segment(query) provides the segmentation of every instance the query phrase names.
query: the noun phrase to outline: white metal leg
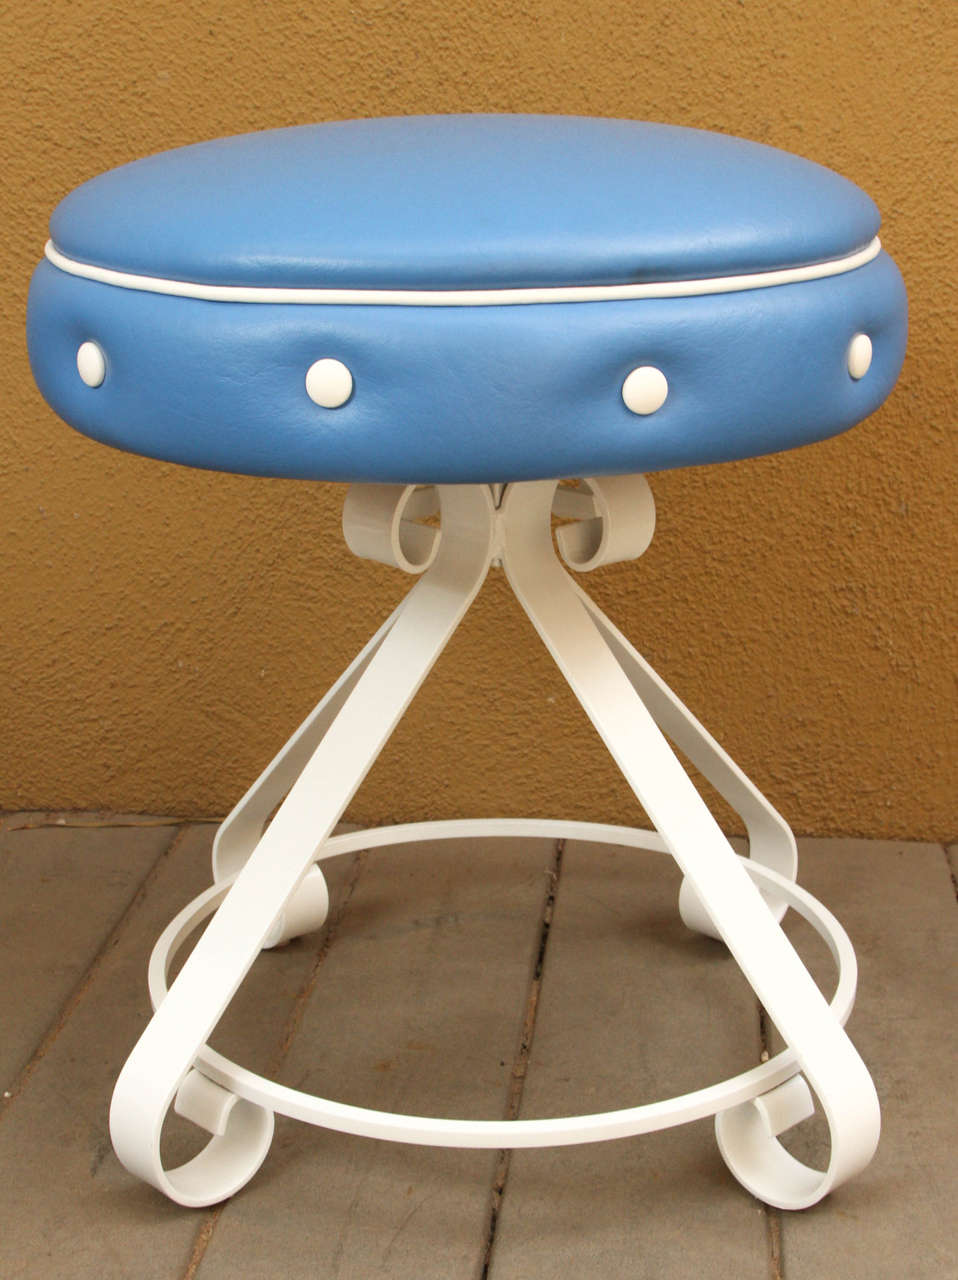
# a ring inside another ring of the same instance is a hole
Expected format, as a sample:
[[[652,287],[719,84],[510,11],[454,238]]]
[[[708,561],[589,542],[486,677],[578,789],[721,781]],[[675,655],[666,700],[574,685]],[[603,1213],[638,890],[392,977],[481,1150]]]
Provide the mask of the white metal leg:
[[[576,583],[572,585],[635,691],[662,730],[744,821],[749,843],[749,857],[793,881],[797,873],[797,847],[788,824],[673,692]],[[708,915],[686,877],[683,881],[679,902],[681,916],[688,927],[711,936],[718,936]],[[779,921],[788,907],[781,898],[766,898]]]
[[[878,1100],[867,1070],[688,777],[582,602],[581,596],[553,554],[549,524],[555,482],[512,486],[503,499],[506,554],[502,560],[515,594],[704,907],[717,933],[721,936],[796,1058],[822,1105],[831,1132],[831,1159],[827,1171],[812,1170],[790,1157],[754,1102],[746,1104],[741,1116],[718,1124],[722,1153],[740,1181],[766,1202],[785,1208],[805,1208],[869,1163],[879,1136]],[[804,1117],[806,1096],[793,1087],[786,1108],[793,1124]]]
[[[241,872],[121,1071],[113,1095],[109,1125],[114,1146],[124,1166],[184,1205],[203,1205],[225,1198],[245,1183],[263,1160],[270,1141],[266,1121],[244,1104],[215,1119],[225,1127],[194,1160],[174,1171],[164,1171],[158,1153],[163,1118],[205,1043],[300,881],[460,620],[485,577],[491,555],[494,526],[490,491],[477,485],[443,489],[442,500],[448,523],[436,561],[410,594],[401,613],[369,661]]]
[[[878,1137],[878,1103],[864,1067],[841,1028],[855,996],[855,954],[835,919],[795,884],[795,845],[784,821],[561,567],[553,549],[550,525],[556,482],[533,482],[506,487],[458,486],[440,489],[442,532],[412,522],[431,511],[432,496],[412,489],[357,486],[347,507],[347,539],[356,551],[425,575],[224,822],[215,849],[216,884],[177,916],[159,940],[150,967],[150,989],[156,1012],[119,1077],[110,1118],[114,1145],[127,1167],[184,1205],[208,1204],[230,1195],[251,1177],[269,1148],[274,1111],[343,1131],[410,1142],[468,1146],[535,1146],[623,1137],[715,1114],[720,1149],[736,1177],[764,1201],[789,1208],[806,1207],[867,1163]],[[618,1112],[549,1120],[486,1122],[391,1115],[306,1096],[256,1076],[210,1050],[205,1042],[261,948],[317,924],[325,910],[325,885],[316,862],[356,848],[479,835],[506,837],[557,834],[670,852],[685,873],[682,909],[688,924],[722,937],[789,1046],[771,1061],[696,1094]],[[658,830],[500,820],[418,825],[332,837],[330,832],[479,588],[491,562],[502,564],[518,598]],[[558,507],[579,521],[558,531],[559,549],[580,570],[641,553],[652,534],[650,497],[641,477],[587,482],[580,492],[561,491]],[[775,922],[788,905],[806,917],[826,940],[839,968],[838,986],[829,1007]],[[736,857],[662,735],[664,730],[744,817],[753,858]],[[807,1080],[821,1101],[833,1137],[829,1167],[810,1170],[787,1154],[776,1136],[809,1113]],[[213,1135],[201,1155],[178,1170],[164,1171],[159,1160],[159,1132],[170,1103]],[[197,923],[214,916],[168,992],[165,984],[171,959]]]
[[[408,601],[408,596],[381,627],[318,704],[229,814],[218,829],[212,850],[214,879],[218,882],[236,874],[246,862],[262,835],[271,814],[285,797],[311,757]]]
[[[196,1066],[203,1075],[238,1097],[294,1119],[353,1134],[418,1144],[484,1148],[566,1145],[633,1136],[715,1115],[769,1094],[796,1076],[797,1066],[793,1051],[787,1048],[770,1060],[718,1084],[682,1096],[612,1112],[537,1120],[478,1121],[395,1114],[347,1105],[290,1089],[252,1073],[205,1046],[197,1055]],[[487,819],[421,823],[359,831],[332,837],[322,846],[323,859],[362,849],[397,847],[407,843],[445,840],[563,838],[668,853],[657,833],[604,824],[533,819]],[[799,886],[745,857],[741,862],[757,884],[784,897],[790,907],[807,920],[828,945],[836,965],[837,981],[829,1007],[837,1021],[844,1024],[853,1007],[857,973],[854,951],[838,920]],[[229,880],[210,887],[179,913],[158,940],[150,960],[149,987],[154,1007],[159,1007],[167,992],[167,975],[178,950],[193,929],[215,911],[229,889]]]
[[[747,830],[750,858],[795,881],[797,871],[797,848],[788,824],[580,586],[572,585],[634,688],[661,729],[741,817]],[[553,514],[572,517],[576,523],[559,527],[556,540],[561,556],[572,569],[585,572],[612,562],[637,558],[650,544],[655,523],[653,495],[641,475],[584,480],[578,490],[556,489],[552,501]],[[688,927],[711,936],[718,936],[707,913],[687,879],[683,880],[679,902],[681,916]],[[767,899],[777,919],[783,918],[787,906],[783,899]]]
[[[262,836],[270,816],[286,796],[326,734],[408,601],[408,596],[381,627],[221,824],[214,841],[212,856],[214,881],[232,880],[249,858]],[[299,935],[319,928],[326,918],[329,900],[325,880],[319,867],[314,865],[308,871],[278,917],[264,943],[265,949],[280,945]]]
[[[224,820],[217,833],[212,850],[214,879],[218,881],[235,875],[249,857],[263,833],[269,817],[289,791],[410,600],[408,595],[396,608]],[[438,497],[434,489],[416,490],[411,486],[354,486],[348,491],[344,523],[347,540],[356,554],[381,559],[410,573],[422,573],[431,566],[439,549],[436,532],[415,520],[438,513]]]

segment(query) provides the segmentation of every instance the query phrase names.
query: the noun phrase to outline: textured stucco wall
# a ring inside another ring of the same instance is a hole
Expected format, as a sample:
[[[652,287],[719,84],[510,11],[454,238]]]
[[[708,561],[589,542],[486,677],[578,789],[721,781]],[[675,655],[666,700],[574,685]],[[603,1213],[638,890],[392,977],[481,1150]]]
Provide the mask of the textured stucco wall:
[[[872,193],[884,212],[884,236],[910,287],[912,336],[904,376],[888,404],[866,424],[831,442],[775,458],[652,476],[660,526],[644,560],[591,575],[590,589],[801,832],[954,837],[954,758],[956,298],[948,272],[955,260],[956,43],[951,5],[885,1],[722,2],[504,4],[504,0],[236,4],[37,0],[4,9],[0,119],[4,148],[0,241],[4,267],[0,425],[0,807],[107,807],[207,815],[224,812],[408,585],[401,575],[350,559],[340,540],[341,488],[201,474],[112,452],[69,431],[45,406],[31,384],[22,335],[27,285],[53,204],[83,178],[146,153],[225,133],[313,120],[423,111],[517,110],[634,116],[714,128],[788,148],[839,169]],[[503,586],[493,579],[352,808],[372,820],[485,812],[563,814],[629,821],[636,808]]]

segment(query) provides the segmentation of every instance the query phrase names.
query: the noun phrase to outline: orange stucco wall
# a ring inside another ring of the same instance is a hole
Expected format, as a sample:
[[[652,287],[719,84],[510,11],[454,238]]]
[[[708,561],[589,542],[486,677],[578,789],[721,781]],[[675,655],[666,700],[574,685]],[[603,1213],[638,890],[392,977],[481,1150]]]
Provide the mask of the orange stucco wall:
[[[3,10],[0,122],[4,144],[0,242],[4,266],[0,431],[0,807],[108,807],[199,815],[223,813],[404,590],[402,576],[349,558],[340,541],[341,488],[203,474],[108,451],[59,423],[32,386],[22,336],[27,285],[53,204],[83,178],[146,153],[226,133],[306,121],[422,111],[521,110],[642,117],[723,130],[791,149],[842,171],[871,193],[884,211],[884,241],[901,266],[911,295],[911,343],[903,377],[888,404],[867,423],[837,440],[774,458],[652,476],[660,523],[644,560],[593,574],[589,588],[800,831],[946,838],[955,834],[954,757],[956,301],[956,39],[951,5],[888,0],[780,2],[505,3],[501,0],[328,0],[322,5],[35,0]],[[489,812],[563,814],[629,821],[636,808],[499,580],[493,580],[352,808],[368,820]]]

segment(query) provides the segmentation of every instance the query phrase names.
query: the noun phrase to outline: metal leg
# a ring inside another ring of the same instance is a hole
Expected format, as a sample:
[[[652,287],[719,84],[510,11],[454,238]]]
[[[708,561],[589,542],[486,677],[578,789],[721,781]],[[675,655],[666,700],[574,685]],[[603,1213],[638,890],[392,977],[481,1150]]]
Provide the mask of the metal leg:
[[[797,872],[797,851],[794,838],[786,822],[581,587],[572,584],[623,671],[661,729],[743,819],[748,836],[750,858],[794,882]],[[568,566],[582,573],[613,562],[638,558],[650,544],[655,523],[654,500],[644,476],[628,476],[583,480],[576,491],[558,487],[552,499],[552,515],[570,517],[575,523],[558,527],[556,539],[559,551]],[[705,909],[687,879],[683,880],[679,900],[680,914],[688,927],[714,937],[718,936]],[[783,918],[787,905],[782,897],[766,896],[777,919]]]
[[[393,612],[221,824],[214,841],[212,853],[214,881],[219,882],[235,876],[248,859],[260,839],[270,817],[295,782],[408,603],[408,596]],[[438,513],[438,497],[434,489],[381,485],[353,487],[349,492],[344,517],[345,536],[359,555],[371,553],[410,573],[423,573],[432,563],[438,550],[437,532],[416,521]],[[318,866],[312,866],[284,909],[264,945],[271,948],[321,926],[329,908],[325,880]]]
[[[641,554],[653,531],[652,501],[642,477],[619,477],[557,492],[555,482],[441,488],[442,532],[416,521],[432,512],[434,495],[408,487],[356,486],[346,503],[346,539],[354,551],[425,575],[228,817],[214,846],[215,885],[181,912],[158,941],[150,966],[150,993],[157,1011],[117,1081],[111,1116],[113,1141],[124,1165],[180,1203],[201,1206],[228,1197],[252,1176],[270,1145],[274,1111],[342,1131],[415,1143],[484,1147],[553,1145],[624,1137],[715,1114],[720,1150],[736,1177],[762,1200],[787,1208],[807,1207],[869,1162],[878,1134],[878,1105],[869,1076],[842,1029],[855,995],[854,952],[836,920],[795,884],[795,843],[782,819],[558,563],[549,522],[553,509],[576,520],[557,529],[556,540],[568,563],[581,570]],[[669,852],[686,875],[681,906],[685,921],[724,940],[788,1045],[776,1058],[723,1083],[677,1098],[609,1113],[542,1120],[478,1121],[395,1115],[330,1102],[264,1080],[211,1051],[206,1041],[259,951],[318,923],[326,909],[325,884],[315,862],[353,849],[401,844],[407,840],[559,834]],[[498,819],[414,825],[331,837],[330,832],[471,602],[491,564],[502,564],[517,597],[658,830]],[[789,905],[803,915],[826,940],[839,967],[839,982],[830,1006],[822,997],[775,921]],[[737,858],[667,743],[663,730],[741,813],[750,835],[752,859]],[[832,1152],[827,1170],[811,1170],[788,1155],[776,1136],[810,1113],[808,1080],[831,1126]],[[159,1158],[159,1132],[170,1103],[213,1135],[200,1156],[178,1170],[164,1171]],[[174,955],[199,921],[213,918],[168,992],[166,975]]]
[[[402,611],[371,656],[313,754],[246,863],[123,1068],[114,1091],[110,1120],[113,1145],[125,1167],[184,1205],[205,1205],[232,1195],[255,1172],[268,1150],[272,1129],[272,1113],[245,1100],[235,1101],[223,1087],[196,1077],[193,1063],[301,880],[468,607],[485,576],[492,551],[493,511],[489,490],[478,486],[444,488],[440,499],[449,524],[434,564],[411,592]],[[163,1119],[179,1090],[179,1109],[214,1132],[211,1141],[195,1159],[175,1171],[164,1171],[158,1150]]]
[[[827,1171],[812,1170],[796,1161],[777,1140],[777,1134],[809,1114],[809,1093],[802,1083],[788,1082],[767,1099],[748,1102],[717,1120],[721,1152],[737,1178],[764,1201],[785,1208],[805,1208],[868,1164],[877,1143],[880,1122],[877,1097],[867,1070],[669,746],[582,597],[554,555],[549,525],[555,482],[512,485],[503,499],[504,566],[515,594],[686,877],[718,935],[724,940],[767,1012],[794,1053],[803,1074],[819,1098],[831,1131],[831,1158]]]
[[[577,584],[572,585],[622,670],[658,725],[744,821],[748,837],[750,858],[794,881],[797,873],[797,847],[788,824],[673,692]],[[684,878],[678,903],[682,917],[688,927],[714,937],[718,936],[704,907],[688,880]],[[783,899],[769,895],[767,899],[776,919],[781,920],[787,908]]]
[[[271,815],[286,796],[303,770],[396,622],[407,602],[408,596],[381,627],[230,813],[218,829],[212,852],[214,881],[218,883],[235,877],[247,861],[261,838]],[[294,891],[264,943],[264,948],[278,946],[302,934],[319,928],[327,916],[329,899],[324,876],[318,866],[312,865]]]
[[[261,837],[271,814],[289,791],[412,597],[405,597],[250,788],[220,826],[213,844],[213,871],[216,882],[237,875]],[[435,489],[417,490],[413,486],[355,485],[348,491],[343,523],[347,541],[357,555],[378,559],[413,574],[425,572],[432,564],[438,551],[438,532],[416,521],[438,513],[439,501]]]

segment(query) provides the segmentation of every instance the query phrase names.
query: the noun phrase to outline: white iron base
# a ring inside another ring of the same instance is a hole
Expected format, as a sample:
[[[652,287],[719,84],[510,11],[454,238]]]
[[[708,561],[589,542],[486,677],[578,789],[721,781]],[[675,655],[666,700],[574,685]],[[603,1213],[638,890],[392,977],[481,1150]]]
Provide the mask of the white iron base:
[[[879,1136],[878,1102],[870,1077],[843,1029],[854,1000],[857,966],[849,939],[833,916],[796,885],[795,843],[785,822],[566,572],[554,553],[552,516],[561,519],[554,538],[565,561],[580,572],[642,554],[652,537],[654,512],[647,482],[637,476],[584,481],[578,489],[557,488],[556,481],[496,486],[353,486],[343,516],[347,541],[353,551],[423,576],[225,821],[214,844],[214,885],[181,912],[160,937],[150,962],[149,985],[155,1013],[118,1078],[111,1111],[113,1145],[125,1166],[182,1205],[203,1206],[228,1198],[251,1178],[269,1151],[275,1112],[344,1132],[421,1144],[502,1148],[568,1144],[636,1135],[714,1114],[720,1152],[739,1181],[764,1202],[790,1210],[808,1207],[869,1163]],[[349,1106],[294,1091],[250,1073],[208,1048],[207,1040],[260,950],[320,926],[329,903],[319,861],[352,851],[408,842],[479,836],[576,838],[671,853],[685,874],[679,907],[686,925],[724,940],[788,1047],[771,1060],[718,1085],[651,1105],[571,1118],[487,1122],[398,1115]],[[333,828],[494,564],[503,567],[517,597],[658,831],[583,823],[502,820],[426,823],[332,836]],[[827,1003],[777,924],[789,906],[809,921],[829,946],[839,973],[831,1004]],[[741,816],[749,835],[750,858],[736,856],[669,746],[665,733]],[[777,1136],[811,1114],[815,1092],[831,1131],[831,1157],[826,1170],[810,1169],[787,1153]],[[213,1135],[198,1157],[170,1172],[160,1162],[160,1131],[170,1105]],[[177,950],[198,923],[213,917],[169,991],[166,976]],[[441,527],[430,525],[438,500]]]

